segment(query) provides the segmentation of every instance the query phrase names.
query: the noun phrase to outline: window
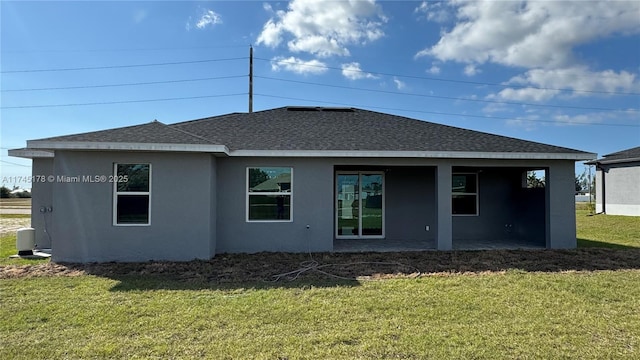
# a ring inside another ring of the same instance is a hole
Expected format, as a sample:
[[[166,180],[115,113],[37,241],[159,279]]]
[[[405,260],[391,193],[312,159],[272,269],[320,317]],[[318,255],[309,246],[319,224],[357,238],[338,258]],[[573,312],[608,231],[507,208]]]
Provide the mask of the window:
[[[292,213],[291,209],[292,199],[292,168],[288,167],[257,167],[255,168],[247,168],[247,221],[292,221]]]
[[[452,173],[452,215],[478,215],[478,177],[476,173]]]
[[[113,221],[114,225],[150,225],[150,201],[151,179],[151,164],[114,164],[114,217]]]

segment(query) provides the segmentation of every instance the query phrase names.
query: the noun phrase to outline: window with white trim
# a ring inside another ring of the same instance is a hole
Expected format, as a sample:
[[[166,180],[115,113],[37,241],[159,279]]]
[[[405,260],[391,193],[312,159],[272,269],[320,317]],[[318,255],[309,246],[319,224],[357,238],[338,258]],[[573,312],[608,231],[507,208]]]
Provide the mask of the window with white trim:
[[[126,164],[115,163],[114,166],[114,197],[113,224],[126,226],[145,225],[150,225],[150,205],[151,183],[151,164],[146,163]]]
[[[247,190],[246,217],[247,221],[282,222],[292,221],[292,167],[249,167],[247,170]]]
[[[452,215],[478,215],[478,173],[452,173]]]

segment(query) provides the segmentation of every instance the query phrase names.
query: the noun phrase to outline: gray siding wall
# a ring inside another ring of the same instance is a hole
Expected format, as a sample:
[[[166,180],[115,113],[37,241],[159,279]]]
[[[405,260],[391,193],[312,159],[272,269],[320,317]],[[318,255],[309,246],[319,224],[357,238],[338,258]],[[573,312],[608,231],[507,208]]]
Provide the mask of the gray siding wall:
[[[606,203],[604,206],[604,212],[611,215],[621,215],[640,216],[640,162],[632,162],[630,163],[603,165],[604,173],[602,169],[598,171],[596,181],[597,187],[596,198],[596,204],[602,204],[602,176],[604,175],[604,196]],[[601,207],[597,210],[602,211]]]
[[[575,248],[577,244],[576,233],[575,196],[575,163],[568,161],[559,161],[551,163],[546,172],[546,244],[547,248],[563,249],[571,248]]]
[[[210,217],[209,215],[210,222],[210,226],[209,230],[210,234],[209,251],[209,255],[211,259],[215,256],[217,245],[217,219],[218,215],[217,208],[218,195],[217,164],[217,158],[213,156],[211,158],[210,189],[210,201],[209,205]]]
[[[603,171],[597,168],[595,176],[595,186],[594,188],[595,194],[596,212],[599,213],[604,211],[603,204],[603,197],[605,196],[604,192],[603,181]]]
[[[332,162],[325,159],[283,158],[219,158],[217,162],[217,194],[218,200],[217,215],[217,253],[238,252],[281,251],[297,252],[316,251],[331,251],[333,247],[333,178],[334,174]],[[292,222],[246,222],[247,167],[261,167],[293,167],[292,192]]]
[[[385,179],[386,183],[385,188],[386,207],[385,211],[386,221],[386,239],[391,240],[435,240],[437,231],[435,173],[435,167],[400,167],[396,168],[392,167],[386,172]],[[429,226],[429,231],[425,230],[425,226]]]
[[[217,253],[234,252],[282,251],[297,252],[333,250],[334,235],[334,183],[336,166],[375,167],[386,169],[386,236],[389,241],[396,239],[437,240],[438,249],[451,249],[451,238],[470,238],[505,237],[504,224],[514,223],[514,230],[530,234],[529,228],[541,231],[534,237],[545,237],[549,248],[575,247],[575,219],[573,189],[574,161],[531,161],[415,159],[261,158],[216,158],[207,154],[58,151],[55,160],[39,159],[34,161],[34,171],[70,176],[85,175],[112,175],[114,163],[152,163],[151,226],[113,226],[113,186],[107,183],[59,183],[35,187],[34,209],[43,204],[53,206],[50,225],[54,261],[124,261],[208,259]],[[280,166],[293,168],[292,222],[246,222],[246,167],[269,167]],[[479,178],[480,190],[480,217],[451,217],[451,169],[457,166],[484,169]],[[546,208],[540,194],[522,193],[520,172],[527,168],[541,168],[547,166]],[[534,197],[536,212],[536,220],[529,218],[519,202],[530,201]],[[43,224],[34,213],[34,223],[41,237]],[[427,224],[431,231],[424,231]]]
[[[472,240],[487,239],[504,239],[508,234],[505,233],[505,225],[513,224],[513,218],[512,187],[506,171],[501,171],[498,169],[480,169],[478,176],[478,200],[479,210],[477,216],[459,215],[454,215],[452,220],[453,224],[453,237],[454,241],[458,239]]]
[[[40,181],[32,183],[32,196],[31,219],[31,226],[36,230],[35,234],[36,248],[51,248],[51,239],[47,231],[51,231],[52,221],[52,212],[46,211],[42,213],[41,209],[53,209],[53,189],[54,183],[49,181],[41,181],[46,179],[53,174],[54,162],[54,158],[34,158],[32,164],[32,175]]]
[[[152,167],[151,192],[151,226],[113,226],[113,183],[55,183],[53,195],[53,261],[124,261],[209,259],[211,253],[211,182],[212,165],[211,156],[205,154],[148,153],[93,152],[56,152],[54,171],[55,175],[112,175],[114,163],[150,163]]]

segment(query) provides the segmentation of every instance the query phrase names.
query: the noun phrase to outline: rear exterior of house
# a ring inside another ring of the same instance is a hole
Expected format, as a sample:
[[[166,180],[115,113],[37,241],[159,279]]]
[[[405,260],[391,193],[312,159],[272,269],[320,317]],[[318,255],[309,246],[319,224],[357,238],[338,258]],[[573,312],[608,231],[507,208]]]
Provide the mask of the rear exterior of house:
[[[287,107],[252,113],[239,113],[169,125],[156,122],[130,127],[30,141],[25,149],[12,150],[11,155],[33,158],[33,206],[32,222],[39,247],[52,247],[54,261],[81,262],[209,259],[220,253],[273,251],[296,252],[339,251],[346,248],[357,249],[360,244],[385,244],[392,248],[413,247],[423,249],[446,250],[478,246],[497,247],[507,243],[515,247],[569,248],[576,247],[574,197],[574,161],[595,157],[590,153],[451,127],[391,115],[350,108],[311,108]],[[545,188],[527,188],[526,172],[545,171]]]
[[[610,154],[604,155],[602,159],[595,160],[587,163],[596,166],[595,192],[596,194],[596,212],[612,215],[640,216],[640,146]]]

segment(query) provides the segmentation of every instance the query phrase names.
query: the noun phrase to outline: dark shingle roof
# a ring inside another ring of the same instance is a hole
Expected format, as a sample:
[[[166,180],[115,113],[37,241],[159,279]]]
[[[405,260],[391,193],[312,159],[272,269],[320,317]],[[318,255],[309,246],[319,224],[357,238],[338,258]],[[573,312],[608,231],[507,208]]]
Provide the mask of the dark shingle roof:
[[[67,142],[109,142],[132,143],[155,143],[178,144],[213,144],[208,140],[185,132],[162,123],[156,120],[145,124],[92,132],[40,139],[36,141]]]
[[[609,163],[617,163],[631,161],[640,161],[640,146],[638,147],[632,148],[605,155],[603,155],[603,158],[591,162],[588,164],[593,164],[600,163],[604,164]]]
[[[225,145],[231,150],[348,150],[397,151],[467,151],[476,152],[581,153],[581,151],[453,127],[389,114],[359,109],[343,109],[319,108],[313,111],[306,108],[289,108],[285,107],[251,113],[237,113],[174,124],[170,126],[210,139],[216,143]]]
[[[167,125],[156,121],[146,124],[87,133],[42,139],[36,141],[162,143],[173,144],[195,144],[224,145],[231,150],[281,150],[404,151],[433,151],[543,153],[586,154],[582,151],[454,127],[388,114],[360,109],[342,108],[283,107],[250,113],[235,113]]]

